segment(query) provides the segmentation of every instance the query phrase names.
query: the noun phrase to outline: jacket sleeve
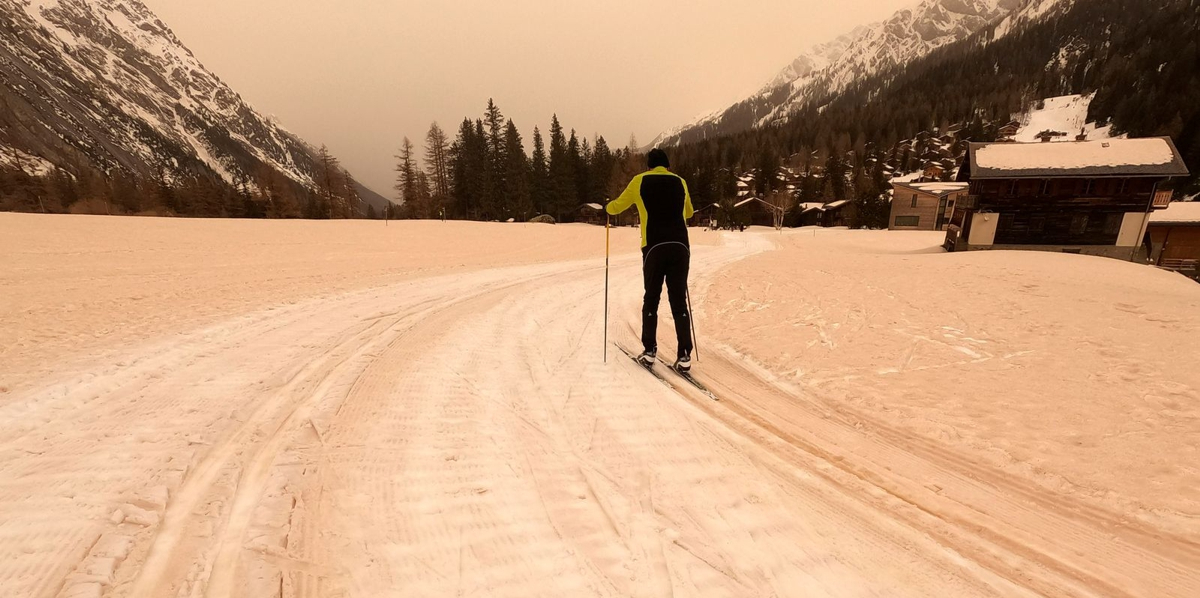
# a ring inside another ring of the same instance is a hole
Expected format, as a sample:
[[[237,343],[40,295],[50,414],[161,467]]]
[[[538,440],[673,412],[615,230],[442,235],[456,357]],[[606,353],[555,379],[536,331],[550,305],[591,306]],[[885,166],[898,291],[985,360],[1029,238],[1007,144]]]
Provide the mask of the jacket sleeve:
[[[681,178],[685,194],[684,215],[685,220],[688,220],[692,218],[694,214],[694,210],[689,190],[686,181]]]
[[[607,213],[614,215],[620,214],[633,206],[640,197],[641,189],[641,177],[639,176],[633,179],[625,191],[616,199],[607,204],[606,209]]]

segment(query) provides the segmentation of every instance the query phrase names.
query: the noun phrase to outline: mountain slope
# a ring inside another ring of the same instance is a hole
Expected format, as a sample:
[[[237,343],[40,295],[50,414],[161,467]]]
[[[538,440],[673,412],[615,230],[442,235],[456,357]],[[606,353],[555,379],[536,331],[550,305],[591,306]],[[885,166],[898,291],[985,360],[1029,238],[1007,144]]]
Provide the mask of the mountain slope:
[[[961,152],[961,141],[995,141],[1001,127],[1015,118],[1021,119],[1023,139],[1048,129],[1060,131],[1070,139],[1082,131],[1094,138],[1172,136],[1193,174],[1189,181],[1175,181],[1180,197],[1200,192],[1200,42],[1200,0],[1037,0],[963,41],[950,44],[908,64],[886,70],[852,84],[834,98],[805,105],[784,123],[682,144],[673,150],[673,161],[690,181],[694,202],[717,202],[733,193],[727,172],[738,173],[784,162],[805,171],[835,156],[852,164],[854,189],[869,193],[876,168],[887,163],[903,174],[920,168],[930,157],[912,142],[923,135],[950,140]]]
[[[89,169],[103,173],[125,172],[139,178],[170,182],[201,175],[235,186],[256,188],[268,177],[313,189],[318,167],[312,147],[248,105],[235,91],[206,69],[160,20],[139,0],[0,0],[0,81],[0,146],[38,158],[75,174]]]
[[[1022,0],[923,0],[917,7],[899,11],[886,21],[859,28],[831,42],[817,46],[796,59],[755,95],[727,109],[704,118],[690,125],[669,131],[655,140],[654,145],[673,145],[787,121],[791,113],[808,103],[835,96],[855,82],[892,68],[905,65],[939,48],[965,39],[1023,5]]]

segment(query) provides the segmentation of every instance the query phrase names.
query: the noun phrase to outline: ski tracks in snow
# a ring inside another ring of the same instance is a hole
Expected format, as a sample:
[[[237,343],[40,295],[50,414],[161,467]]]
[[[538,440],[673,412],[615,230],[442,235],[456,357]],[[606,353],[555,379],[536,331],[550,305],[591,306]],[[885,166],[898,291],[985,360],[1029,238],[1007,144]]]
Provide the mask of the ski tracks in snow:
[[[1096,528],[1120,524],[1047,502],[1047,498],[872,421],[865,433],[855,415],[809,400],[738,360],[707,350],[700,377],[723,399],[717,404],[688,388],[668,389],[615,351],[601,364],[603,270],[593,262],[544,264],[414,281],[245,316],[129,357],[125,367],[102,368],[49,390],[21,395],[1,409],[0,476],[0,588],[6,596],[159,598],[449,596],[929,596],[1137,595],[1128,578],[1099,566],[1119,560],[1152,570],[1162,580],[1153,595],[1179,596],[1195,574],[1155,555],[1151,538],[1134,534],[1106,544]],[[635,257],[614,262],[614,340],[631,346],[641,284]],[[697,248],[693,268],[702,275],[769,246],[760,235],[730,235],[722,248]],[[1040,529],[1008,527],[999,516],[1033,512]],[[1048,536],[1062,539],[1060,554],[1026,548]]]

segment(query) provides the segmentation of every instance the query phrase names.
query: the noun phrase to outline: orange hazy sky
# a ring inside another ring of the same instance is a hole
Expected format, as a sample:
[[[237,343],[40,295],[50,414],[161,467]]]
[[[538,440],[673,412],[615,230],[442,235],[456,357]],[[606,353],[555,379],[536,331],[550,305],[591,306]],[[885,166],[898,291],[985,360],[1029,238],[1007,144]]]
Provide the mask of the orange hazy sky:
[[[564,125],[586,136],[603,135],[613,146],[624,146],[634,133],[644,145],[662,131],[747,97],[808,47],[841,35],[857,25],[880,20],[916,0],[806,0],[607,2],[532,0],[493,1],[374,0],[142,0],[166,22],[199,59],[263,113],[274,115],[288,128],[314,144],[326,144],[358,178],[377,191],[392,197],[394,155],[405,135],[420,146],[430,123],[435,120],[452,133],[464,116],[479,117],[489,97],[519,126],[528,143],[535,125],[546,131],[551,114],[557,113]]]

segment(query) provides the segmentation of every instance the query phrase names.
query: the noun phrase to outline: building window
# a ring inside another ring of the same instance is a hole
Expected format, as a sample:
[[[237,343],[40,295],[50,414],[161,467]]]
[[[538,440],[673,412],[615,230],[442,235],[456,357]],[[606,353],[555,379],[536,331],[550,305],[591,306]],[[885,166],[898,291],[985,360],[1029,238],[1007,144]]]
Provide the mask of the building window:
[[[1083,235],[1087,230],[1089,222],[1089,215],[1085,213],[1086,214],[1073,214],[1071,221],[1069,231],[1071,235],[1076,236]]]
[[[911,207],[914,208],[918,207],[918,195],[913,193],[911,201]]]
[[[1111,213],[1106,215],[1104,227],[1104,234],[1109,235],[1119,235],[1124,219],[1124,213]]]
[[[920,222],[920,216],[897,216],[895,220],[895,227],[918,227]]]

